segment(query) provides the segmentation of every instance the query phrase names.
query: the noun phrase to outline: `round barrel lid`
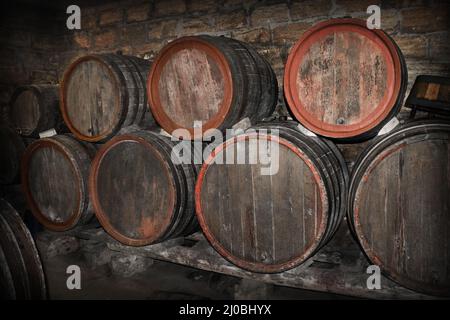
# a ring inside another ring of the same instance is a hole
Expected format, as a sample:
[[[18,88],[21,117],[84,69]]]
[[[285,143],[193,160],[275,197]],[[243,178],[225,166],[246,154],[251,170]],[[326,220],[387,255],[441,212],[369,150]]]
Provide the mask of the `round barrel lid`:
[[[224,120],[231,106],[233,86],[231,72],[227,60],[221,51],[213,44],[199,37],[182,37],[170,43],[162,49],[152,66],[148,80],[147,88],[150,108],[157,121],[167,132],[171,133],[175,130],[181,128],[187,129],[193,138],[194,136],[194,121],[201,121],[203,130],[219,127]],[[195,138],[202,137],[198,133]]]
[[[335,138],[349,138],[361,135],[374,128],[387,118],[395,107],[403,86],[401,54],[391,38],[381,30],[369,30],[365,21],[356,19],[333,19],[318,24],[303,34],[290,53],[285,67],[284,88],[286,98],[293,115],[308,129],[320,135]]]
[[[205,162],[198,176],[195,195],[197,217],[205,235],[215,249],[224,257],[239,267],[256,272],[280,272],[296,266],[308,258],[317,247],[325,232],[328,219],[328,196],[321,175],[309,157],[295,145],[287,140],[273,135],[257,134],[243,134],[227,141],[216,148]],[[264,150],[271,152],[271,162],[261,159],[249,160],[254,155]],[[246,164],[240,164],[238,154],[246,156]],[[251,148],[264,148],[259,151],[250,152]]]
[[[172,167],[160,148],[155,143],[151,143],[142,137],[131,134],[125,134],[112,139],[101,148],[92,164],[90,179],[90,192],[97,218],[108,233],[122,243],[135,246],[147,245],[158,241],[169,229],[175,218],[177,198],[177,187]]]
[[[73,134],[79,139],[92,142],[102,140],[106,138],[114,131],[121,119],[123,113],[122,106],[124,89],[118,75],[118,71],[113,69],[111,65],[99,56],[90,55],[81,57],[72,63],[66,71],[61,82],[60,95],[60,106],[63,117],[66,124]]]

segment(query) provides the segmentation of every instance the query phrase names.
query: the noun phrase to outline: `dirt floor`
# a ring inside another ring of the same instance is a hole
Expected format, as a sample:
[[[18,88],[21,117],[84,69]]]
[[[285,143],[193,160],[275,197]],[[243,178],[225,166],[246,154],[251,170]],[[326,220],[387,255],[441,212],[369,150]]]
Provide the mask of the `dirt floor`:
[[[44,267],[47,279],[48,290],[50,299],[184,299],[188,300],[209,299],[350,299],[348,297],[331,294],[263,284],[255,281],[241,280],[237,278],[191,268],[167,262],[149,260],[144,271],[130,276],[116,271],[108,264],[92,268],[80,251],[64,255],[60,255],[44,260]],[[66,283],[67,279],[70,275],[65,273],[68,265],[79,265],[81,273],[81,289],[68,290]]]

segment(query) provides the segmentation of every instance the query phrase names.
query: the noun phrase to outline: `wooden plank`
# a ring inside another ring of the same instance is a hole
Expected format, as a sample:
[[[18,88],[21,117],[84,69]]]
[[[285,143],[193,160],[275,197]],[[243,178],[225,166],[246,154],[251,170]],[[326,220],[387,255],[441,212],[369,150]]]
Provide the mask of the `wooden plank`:
[[[396,284],[385,277],[381,275],[381,290],[367,290],[366,282],[369,275],[365,272],[369,264],[350,234],[348,228],[343,224],[331,242],[303,264],[295,268],[285,272],[273,274],[253,273],[239,268],[228,262],[213,249],[200,232],[188,237],[169,240],[158,244],[142,247],[129,247],[121,244],[110,237],[100,228],[80,228],[70,233],[82,239],[87,243],[98,242],[106,242],[110,250],[131,254],[135,254],[155,259],[179,264],[203,270],[220,273],[247,279],[252,279],[272,284],[310,290],[319,291],[371,299],[436,299],[436,297],[421,294],[404,288]],[[61,233],[52,233],[53,236],[62,236]]]

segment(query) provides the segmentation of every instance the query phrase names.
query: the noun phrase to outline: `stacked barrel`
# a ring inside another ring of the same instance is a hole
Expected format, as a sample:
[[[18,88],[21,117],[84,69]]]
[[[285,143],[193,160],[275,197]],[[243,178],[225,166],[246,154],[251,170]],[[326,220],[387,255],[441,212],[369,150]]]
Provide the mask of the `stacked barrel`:
[[[439,295],[450,292],[449,254],[450,128],[450,124],[441,121],[415,122],[399,127],[387,134],[386,126],[402,107],[407,81],[406,65],[400,49],[384,31],[367,29],[365,21],[354,19],[335,19],[318,24],[303,34],[291,50],[286,63],[283,86],[287,105],[293,120],[273,120],[278,98],[278,81],[269,63],[250,45],[227,37],[193,36],[176,39],[164,47],[152,63],[140,58],[115,54],[93,54],[78,58],[66,70],[59,88],[59,111],[54,110],[56,87],[27,86],[17,91],[12,98],[11,118],[19,134],[41,139],[24,144],[10,128],[0,129],[0,140],[10,152],[8,157],[1,156],[1,180],[12,183],[19,173],[17,158],[22,157],[21,179],[30,208],[37,219],[48,229],[62,231],[89,223],[94,216],[111,236],[126,245],[143,246],[190,234],[200,229],[218,253],[237,266],[252,272],[275,273],[294,268],[314,256],[334,235],[346,214],[350,228],[370,261],[380,266],[386,275],[406,287],[422,292]],[[335,143],[350,143],[368,140],[377,136],[359,158],[350,177],[345,160]],[[226,140],[207,145],[217,134],[240,127]],[[200,141],[204,162],[194,160],[191,146]],[[181,142],[188,148],[178,153]]]
[[[293,267],[305,261],[330,240],[345,214],[348,177],[346,166],[341,154],[331,142],[316,137],[312,138],[301,133],[294,122],[273,122],[254,126],[245,133],[228,140],[216,148],[205,162],[200,172],[196,187],[196,205],[198,218],[206,237],[217,251],[230,261],[247,270],[258,272],[280,272]],[[256,159],[240,164],[238,158],[250,159],[266,153],[267,159]]]
[[[19,215],[9,203],[0,198],[0,297],[5,300],[16,299],[46,299],[46,287],[43,269],[33,238]]]

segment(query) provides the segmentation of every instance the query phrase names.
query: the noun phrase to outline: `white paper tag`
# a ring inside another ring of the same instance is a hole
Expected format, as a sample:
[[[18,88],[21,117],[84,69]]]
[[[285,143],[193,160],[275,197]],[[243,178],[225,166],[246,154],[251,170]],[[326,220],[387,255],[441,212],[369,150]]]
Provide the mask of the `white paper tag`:
[[[159,133],[164,136],[170,137],[171,139],[171,135],[163,129],[162,130],[161,128]]]
[[[298,124],[297,127],[300,132],[307,136],[316,137],[317,137],[317,135],[306,128],[300,124]]]
[[[247,117],[244,118],[234,125],[233,124],[232,128],[234,131],[240,130],[244,131],[248,129],[252,125],[250,119]]]
[[[39,136],[42,140],[42,138],[46,138],[51,137],[57,135],[57,133],[55,129],[53,128],[48,130],[47,130],[39,133]]]
[[[395,117],[393,117],[390,121],[385,124],[378,133],[377,135],[380,136],[386,134],[390,132],[397,127],[400,123],[400,121]]]

